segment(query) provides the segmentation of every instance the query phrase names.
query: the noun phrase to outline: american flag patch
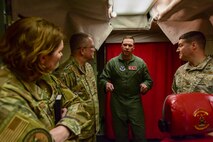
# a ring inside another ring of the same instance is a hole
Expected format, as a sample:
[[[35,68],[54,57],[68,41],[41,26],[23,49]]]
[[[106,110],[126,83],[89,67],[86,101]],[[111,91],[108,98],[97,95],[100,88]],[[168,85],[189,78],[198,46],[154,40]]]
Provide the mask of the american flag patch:
[[[3,141],[14,142],[18,140],[18,139],[27,127],[29,123],[29,122],[25,120],[18,116],[14,116],[12,119],[3,131],[4,132],[0,133],[0,140]]]

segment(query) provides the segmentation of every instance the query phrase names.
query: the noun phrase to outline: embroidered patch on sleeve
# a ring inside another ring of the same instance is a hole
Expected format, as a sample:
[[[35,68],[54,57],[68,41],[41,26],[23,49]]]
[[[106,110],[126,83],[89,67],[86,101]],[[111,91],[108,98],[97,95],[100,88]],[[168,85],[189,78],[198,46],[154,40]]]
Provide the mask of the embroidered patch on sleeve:
[[[36,128],[36,129],[31,130],[25,137],[23,142],[52,142],[52,138],[50,134],[45,130],[40,128]]]
[[[18,116],[14,116],[6,127],[0,135],[0,140],[3,141],[17,141],[18,139],[25,130],[29,124],[29,122],[25,120]]]

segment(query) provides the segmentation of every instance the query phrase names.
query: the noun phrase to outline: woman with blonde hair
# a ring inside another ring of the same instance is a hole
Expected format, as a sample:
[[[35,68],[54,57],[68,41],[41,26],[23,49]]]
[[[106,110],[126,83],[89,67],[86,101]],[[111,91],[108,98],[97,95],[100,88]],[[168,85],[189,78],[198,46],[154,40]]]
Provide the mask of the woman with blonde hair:
[[[11,25],[6,31],[0,41],[0,54],[2,62],[0,69],[0,129],[0,137],[1,141],[40,141],[45,142],[50,141],[61,142],[70,139],[75,139],[80,133],[82,126],[86,121],[87,114],[84,110],[80,98],[74,94],[59,81],[51,73],[58,65],[62,55],[64,35],[60,29],[52,23],[44,19],[37,17],[27,17],[18,20]],[[55,107],[57,97],[61,96],[61,108]],[[55,120],[58,116],[62,118],[57,121]],[[59,113],[55,110],[60,109]]]

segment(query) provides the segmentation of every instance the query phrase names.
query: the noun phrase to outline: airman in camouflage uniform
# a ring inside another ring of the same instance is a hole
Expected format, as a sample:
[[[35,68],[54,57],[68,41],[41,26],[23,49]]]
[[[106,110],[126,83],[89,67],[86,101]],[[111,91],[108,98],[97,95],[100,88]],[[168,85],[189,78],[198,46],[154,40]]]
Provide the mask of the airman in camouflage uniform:
[[[39,80],[34,83],[29,83],[20,79],[15,76],[4,66],[2,66],[0,72],[0,107],[1,105],[0,114],[0,140],[5,142],[14,141],[27,141],[32,140],[37,138],[41,136],[42,137],[41,141],[48,142],[52,141],[51,135],[48,132],[56,126],[62,125],[67,127],[74,134],[70,138],[74,137],[80,134],[81,130],[81,125],[86,122],[88,116],[86,112],[82,111],[84,106],[80,102],[79,97],[74,94],[66,87],[59,84],[61,84],[54,76],[48,75],[44,76]],[[63,93],[62,108],[67,108],[68,110],[66,116],[63,118],[55,125],[54,110],[53,106],[55,101],[56,95]],[[86,114],[83,117],[81,113]],[[60,91],[57,89],[60,88]]]
[[[67,86],[87,104],[85,108],[89,115],[88,120],[91,122],[89,126],[88,124],[84,129],[83,128],[79,137],[81,142],[95,142],[96,140],[96,134],[99,130],[99,106],[97,88],[96,78],[94,73],[93,68],[90,63],[86,62],[94,58],[94,53],[95,49],[94,47],[94,43],[91,37],[88,35],[84,33],[77,33],[73,35],[72,36],[70,40],[71,53],[72,53],[69,59],[63,64],[60,67],[57,71],[56,74],[65,84]]]
[[[89,116],[87,111],[84,110],[85,106],[81,99],[68,88],[64,85],[54,76],[50,73],[57,67],[62,56],[63,43],[64,35],[58,27],[44,19],[37,17],[24,17],[14,22],[11,26],[9,26],[0,41],[0,54],[2,61],[0,68],[0,141],[5,142],[62,142],[68,140],[73,140],[77,141],[82,129],[91,123],[88,119]],[[58,101],[58,96],[61,96],[61,100]]]
[[[204,61],[204,62],[195,67],[192,66],[188,63],[184,65],[183,65],[176,71],[173,85],[172,87],[174,92],[177,93],[181,93],[198,92],[210,94],[213,94],[213,58],[209,56]]]
[[[179,54],[180,59],[187,61],[189,61],[180,67],[179,67],[175,74],[173,82],[172,89],[174,93],[183,93],[198,92],[210,94],[213,94],[213,58],[210,56],[206,56],[205,53],[205,46],[206,40],[204,35],[200,32],[196,31],[192,31],[185,34],[181,36],[179,40],[177,52],[181,52]]]

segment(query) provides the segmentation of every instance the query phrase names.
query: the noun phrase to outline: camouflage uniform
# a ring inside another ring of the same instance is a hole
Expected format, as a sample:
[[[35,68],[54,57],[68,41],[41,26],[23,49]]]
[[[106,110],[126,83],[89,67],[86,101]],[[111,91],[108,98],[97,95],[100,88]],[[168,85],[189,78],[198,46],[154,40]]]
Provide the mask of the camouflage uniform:
[[[97,89],[97,85],[96,80],[92,66],[88,63],[85,64],[84,69],[80,68],[79,64],[77,63],[73,57],[69,57],[71,58],[68,60],[62,65],[60,67],[57,71],[56,74],[67,86],[87,104],[87,107],[85,108],[88,112],[90,116],[88,120],[91,121],[91,125],[89,125],[85,126],[85,130],[84,128],[79,136],[80,140],[88,142],[91,141],[96,141],[95,136],[96,138],[96,134],[99,130],[99,106]]]
[[[83,124],[88,123],[87,120],[88,115],[83,108],[84,106],[79,97],[74,94],[65,86],[61,86],[61,84],[57,78],[49,74],[42,77],[39,81],[33,82],[26,82],[17,77],[6,68],[6,66],[1,66],[0,73],[0,137],[0,141],[7,142],[22,142],[37,141],[48,142],[53,141],[51,136],[49,130],[53,129],[56,125],[64,125],[72,132],[70,138],[74,138],[80,134],[81,128]],[[61,103],[63,108],[66,107],[68,111],[65,117],[64,117],[55,125],[54,105],[57,94],[63,94]]]
[[[202,63],[195,67],[189,65],[189,63],[187,63],[183,65],[176,71],[173,82],[172,89],[174,93],[181,93],[198,92],[210,94],[213,94],[213,58],[209,56],[202,62]]]

